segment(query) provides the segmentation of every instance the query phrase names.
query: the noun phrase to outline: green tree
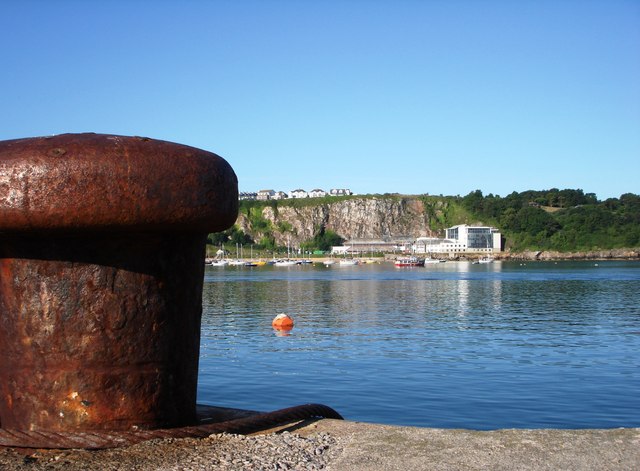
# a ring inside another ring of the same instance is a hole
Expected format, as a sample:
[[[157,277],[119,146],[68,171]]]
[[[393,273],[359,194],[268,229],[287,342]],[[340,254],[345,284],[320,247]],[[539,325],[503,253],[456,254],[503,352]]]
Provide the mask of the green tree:
[[[275,239],[272,234],[271,236],[270,234],[262,237],[259,242],[259,248],[260,248],[271,251],[277,249]]]
[[[484,206],[484,200],[483,195],[481,190],[476,190],[463,197],[462,200],[463,206],[468,210],[477,213],[482,213]]]
[[[226,230],[221,232],[213,233],[209,234],[207,239],[208,243],[214,245],[218,245],[230,242],[234,244],[239,244],[243,245],[246,244],[253,243],[252,238],[243,231],[236,225]]]
[[[227,232],[223,231],[224,232],[218,232],[209,234],[208,237],[207,241],[209,244],[218,246],[222,244],[223,244],[229,240],[229,236]]]
[[[329,251],[333,245],[334,246],[342,245],[345,240],[332,230],[328,230],[322,225],[317,231],[313,238],[302,243],[301,248],[308,250],[316,250]]]

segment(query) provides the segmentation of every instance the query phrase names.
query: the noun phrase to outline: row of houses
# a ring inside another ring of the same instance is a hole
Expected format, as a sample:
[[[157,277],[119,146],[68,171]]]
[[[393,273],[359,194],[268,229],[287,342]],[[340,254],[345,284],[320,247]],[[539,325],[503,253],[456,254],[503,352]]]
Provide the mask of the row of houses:
[[[270,190],[261,190],[257,192],[239,192],[239,200],[278,200],[292,198],[313,198],[329,196],[348,196],[353,194],[351,190],[347,189],[332,189],[327,192],[321,189],[314,189],[308,192],[302,189],[293,190],[288,193],[281,191]]]
[[[502,251],[502,236],[498,229],[487,226],[471,226],[464,224],[446,229],[446,238],[421,237],[417,238],[405,237],[390,237],[382,239],[353,239],[346,241],[343,246],[333,248],[333,252],[337,254],[348,253],[356,253],[379,252],[389,253],[396,252],[422,254],[430,254],[453,257],[465,254],[490,254]]]

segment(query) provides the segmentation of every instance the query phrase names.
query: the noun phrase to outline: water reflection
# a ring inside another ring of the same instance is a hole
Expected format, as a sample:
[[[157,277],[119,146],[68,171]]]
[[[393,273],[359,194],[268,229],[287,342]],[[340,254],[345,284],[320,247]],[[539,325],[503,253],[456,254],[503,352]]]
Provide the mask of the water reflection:
[[[304,402],[326,402],[352,419],[426,426],[481,428],[557,426],[561,427],[640,426],[640,371],[638,323],[640,319],[640,264],[613,262],[593,265],[535,263],[524,266],[508,263],[480,265],[448,262],[419,269],[401,270],[383,266],[368,266],[345,269],[298,267],[292,269],[208,270],[205,280],[199,401],[223,406],[268,409]],[[296,325],[288,336],[275,336],[270,322],[279,311],[294,317]]]
[[[469,302],[468,304],[469,296],[469,280],[461,279],[456,283],[454,288],[457,293],[458,302],[458,306],[457,311],[459,316],[464,316],[468,313],[469,309]]]

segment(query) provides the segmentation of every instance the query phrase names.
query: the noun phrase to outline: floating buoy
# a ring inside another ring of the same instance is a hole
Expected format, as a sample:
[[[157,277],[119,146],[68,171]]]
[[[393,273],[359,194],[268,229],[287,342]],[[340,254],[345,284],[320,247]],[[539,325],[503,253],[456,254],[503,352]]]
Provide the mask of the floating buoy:
[[[282,312],[281,314],[279,314],[273,319],[272,324],[273,327],[278,330],[290,330],[294,327],[294,322],[292,318]]]

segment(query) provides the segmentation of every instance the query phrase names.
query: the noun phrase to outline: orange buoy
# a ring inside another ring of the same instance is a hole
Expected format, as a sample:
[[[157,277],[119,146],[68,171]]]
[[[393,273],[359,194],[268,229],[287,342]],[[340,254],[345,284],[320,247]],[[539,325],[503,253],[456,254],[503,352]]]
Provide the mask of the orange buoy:
[[[292,318],[287,315],[282,313],[283,314],[279,314],[273,319],[272,324],[273,327],[278,330],[290,330],[294,327],[294,322]]]

